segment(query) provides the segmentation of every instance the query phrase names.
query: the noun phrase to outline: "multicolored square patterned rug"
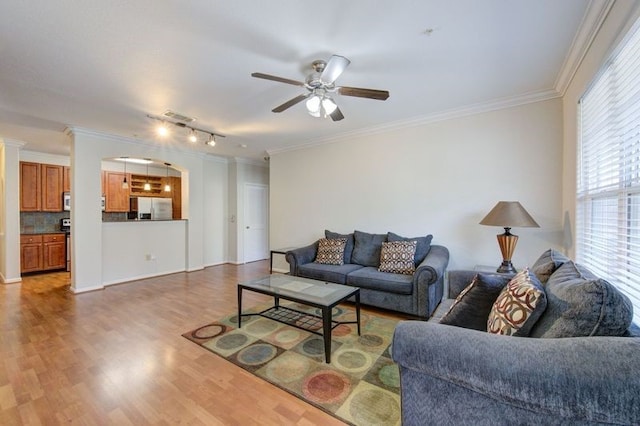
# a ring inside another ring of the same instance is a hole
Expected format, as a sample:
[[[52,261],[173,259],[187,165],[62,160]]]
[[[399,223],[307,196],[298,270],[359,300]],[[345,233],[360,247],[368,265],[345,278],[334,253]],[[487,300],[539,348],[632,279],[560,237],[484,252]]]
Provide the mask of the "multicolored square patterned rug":
[[[331,364],[325,364],[323,340],[321,336],[260,316],[242,317],[242,328],[237,328],[237,315],[230,316],[183,334],[183,336],[261,378],[285,390],[347,423],[358,425],[400,425],[400,396],[398,366],[391,360],[390,347],[393,332],[398,321],[378,317],[362,312],[361,317],[361,336],[357,335],[356,324],[341,324],[333,330]],[[332,318],[337,321],[355,321],[355,311],[347,307],[335,307]],[[319,312],[299,304],[290,304],[294,309],[319,315]],[[268,306],[258,306],[251,311],[259,312]]]

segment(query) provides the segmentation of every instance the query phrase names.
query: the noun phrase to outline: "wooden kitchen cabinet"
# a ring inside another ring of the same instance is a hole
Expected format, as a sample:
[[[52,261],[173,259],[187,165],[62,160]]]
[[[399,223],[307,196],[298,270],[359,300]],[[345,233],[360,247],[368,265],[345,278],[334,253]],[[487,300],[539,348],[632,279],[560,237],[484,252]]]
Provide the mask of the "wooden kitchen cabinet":
[[[129,197],[130,193],[129,189],[123,189],[122,185],[125,175],[124,173],[119,172],[105,171],[103,180],[104,184],[105,204],[105,211],[110,212],[129,212]],[[127,181],[131,180],[130,176],[127,174]]]
[[[21,263],[21,273],[41,271],[43,267],[43,256],[42,235],[21,235],[20,255]]]
[[[20,162],[20,211],[43,211],[58,212],[63,210],[62,200],[63,186],[63,166],[26,162]]]
[[[40,211],[41,205],[41,172],[40,164],[28,162],[20,162],[20,211]]]
[[[63,166],[46,164],[41,164],[41,194],[42,198],[41,203],[41,211],[45,211],[58,212],[63,210],[62,202],[63,182]]]
[[[62,269],[66,269],[66,234],[58,233],[56,234],[43,234],[21,235],[21,273],[35,272],[47,270]]]
[[[181,208],[181,177],[169,177],[170,181],[171,188],[172,208],[172,219],[182,219]]]
[[[70,167],[64,165],[63,170],[63,192],[70,192],[71,190],[71,182],[70,184],[71,176],[71,172]]]
[[[42,241],[43,263],[42,270],[61,269],[66,268],[66,236],[63,234],[42,234]]]

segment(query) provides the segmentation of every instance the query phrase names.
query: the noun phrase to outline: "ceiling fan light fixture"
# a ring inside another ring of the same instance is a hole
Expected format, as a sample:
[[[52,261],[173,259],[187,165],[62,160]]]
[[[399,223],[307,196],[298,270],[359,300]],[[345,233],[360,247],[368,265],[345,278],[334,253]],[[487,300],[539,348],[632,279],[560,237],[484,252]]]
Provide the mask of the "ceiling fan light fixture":
[[[325,118],[326,116],[331,114],[336,110],[337,106],[335,102],[329,97],[324,97],[322,100],[322,107],[324,110],[324,114]]]
[[[320,112],[321,100],[319,96],[314,94],[313,96],[309,97],[309,98],[306,102],[306,106],[309,113],[313,116],[319,117]]]

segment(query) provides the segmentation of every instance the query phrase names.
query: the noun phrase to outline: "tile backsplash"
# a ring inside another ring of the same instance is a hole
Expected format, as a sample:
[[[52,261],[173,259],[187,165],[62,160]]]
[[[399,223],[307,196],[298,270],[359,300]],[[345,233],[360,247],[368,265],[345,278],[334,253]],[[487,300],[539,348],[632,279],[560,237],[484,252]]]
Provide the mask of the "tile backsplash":
[[[60,232],[60,219],[70,217],[70,211],[66,211],[62,212],[20,212],[20,232],[26,234],[33,233],[37,233]]]

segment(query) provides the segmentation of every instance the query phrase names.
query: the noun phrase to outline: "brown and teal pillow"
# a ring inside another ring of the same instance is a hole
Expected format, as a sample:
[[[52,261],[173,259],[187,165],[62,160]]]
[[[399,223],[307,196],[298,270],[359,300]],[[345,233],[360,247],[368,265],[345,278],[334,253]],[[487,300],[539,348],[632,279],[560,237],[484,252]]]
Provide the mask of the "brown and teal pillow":
[[[317,254],[316,253],[315,263],[334,265],[344,265],[344,252],[347,239],[343,238],[331,239],[324,238],[319,240]]]
[[[344,263],[347,264],[352,263],[351,260],[352,255],[354,246],[354,233],[344,234],[337,233],[329,230],[325,230],[325,238],[331,239],[346,238],[346,243],[344,253]]]
[[[495,301],[506,284],[510,281],[509,277],[496,274],[488,274],[480,273],[475,275],[470,284],[461,292],[445,315],[441,318],[440,323],[465,328],[483,331],[487,331],[487,321],[493,305]]]
[[[414,258],[417,244],[416,241],[395,241],[393,242],[386,242],[382,243],[381,250],[379,271],[386,272],[411,275],[415,272]]]
[[[487,329],[489,333],[524,337],[528,336],[532,328],[546,309],[547,303],[545,291],[537,277],[526,268],[513,277],[503,289],[492,306],[487,322]]]
[[[414,259],[414,263],[416,267],[425,259],[430,250],[431,244],[433,237],[431,234],[421,237],[412,237],[414,238],[403,237],[391,232],[387,232],[387,241],[410,241],[415,240],[417,244]]]

